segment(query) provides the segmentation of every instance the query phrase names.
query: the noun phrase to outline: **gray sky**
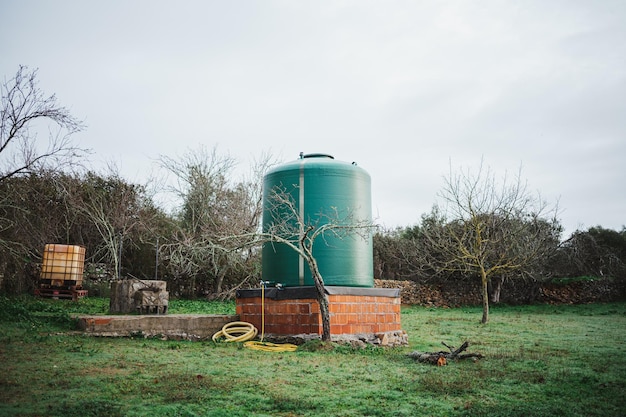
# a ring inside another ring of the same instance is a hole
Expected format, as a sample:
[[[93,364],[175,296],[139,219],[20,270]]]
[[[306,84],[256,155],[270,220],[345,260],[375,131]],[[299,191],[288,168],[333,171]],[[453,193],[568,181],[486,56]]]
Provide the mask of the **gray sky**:
[[[300,151],[330,153],[340,160],[357,162],[372,175],[373,209],[378,222],[388,227],[418,224],[422,214],[430,210],[450,168],[477,168],[481,160],[499,175],[515,174],[521,164],[523,178],[551,204],[558,200],[566,233],[596,225],[619,230],[626,221],[626,0],[450,1],[88,1],[0,0],[0,77],[13,77],[20,63],[39,70],[40,87],[57,98],[89,127],[75,137],[79,145],[93,149],[92,162],[95,169],[113,160],[127,179],[143,183],[159,154],[174,157],[202,145],[230,153],[246,169],[258,155],[267,150],[284,162],[296,159]]]

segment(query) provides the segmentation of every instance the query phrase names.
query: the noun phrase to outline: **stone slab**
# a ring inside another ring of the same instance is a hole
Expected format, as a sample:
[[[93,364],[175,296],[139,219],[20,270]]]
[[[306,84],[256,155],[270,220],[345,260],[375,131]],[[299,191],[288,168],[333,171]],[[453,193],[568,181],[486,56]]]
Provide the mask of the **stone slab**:
[[[88,334],[96,336],[123,337],[133,337],[141,335],[145,337],[161,337],[166,339],[185,340],[200,340],[209,339],[227,323],[240,320],[238,315],[210,315],[188,314],[171,314],[169,315],[82,315],[77,317],[78,323],[78,328]]]

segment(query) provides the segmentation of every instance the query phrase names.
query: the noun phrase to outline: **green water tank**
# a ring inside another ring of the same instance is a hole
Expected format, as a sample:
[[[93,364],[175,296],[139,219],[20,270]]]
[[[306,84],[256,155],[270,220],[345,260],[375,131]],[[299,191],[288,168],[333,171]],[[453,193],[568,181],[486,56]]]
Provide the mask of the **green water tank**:
[[[299,159],[272,169],[264,176],[263,207],[263,231],[267,232],[272,225],[285,220],[284,215],[290,212],[286,207],[275,207],[277,200],[271,193],[280,189],[283,196],[290,196],[289,200],[293,203],[296,211],[305,224],[318,226],[329,222],[362,221],[371,223],[371,180],[369,174],[354,163],[341,162],[326,154],[301,154]],[[359,235],[353,232],[340,238],[331,236],[327,233],[324,237],[318,237],[313,246],[313,253],[326,286],[373,287],[373,246],[371,230],[360,229]],[[285,244],[268,242],[263,245],[262,256],[262,280],[282,284],[289,287],[314,285],[309,266],[297,252]]]

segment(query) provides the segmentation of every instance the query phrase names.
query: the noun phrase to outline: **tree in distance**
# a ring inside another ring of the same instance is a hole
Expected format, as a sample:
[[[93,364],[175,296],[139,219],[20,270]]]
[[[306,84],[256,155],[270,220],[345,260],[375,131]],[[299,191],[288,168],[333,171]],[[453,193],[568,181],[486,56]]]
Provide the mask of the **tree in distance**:
[[[550,207],[537,195],[530,193],[526,183],[521,180],[521,167],[516,177],[511,180],[505,175],[501,183],[497,181],[493,172],[483,166],[482,162],[477,172],[463,171],[451,172],[444,180],[444,186],[439,195],[442,205],[435,204],[430,214],[424,216],[417,240],[421,246],[418,263],[439,273],[459,273],[466,276],[476,276],[480,277],[483,311],[481,323],[487,323],[489,319],[489,296],[488,287],[492,279],[514,274],[520,275],[530,272],[548,259],[557,249],[562,229],[556,217],[558,210],[557,206]]]
[[[0,105],[0,182],[15,175],[31,173],[43,169],[58,169],[58,167],[74,163],[76,158],[86,152],[71,143],[71,136],[84,128],[84,124],[72,116],[68,109],[59,105],[55,95],[46,96],[38,86],[37,70],[30,70],[25,66],[20,66],[15,76],[0,85],[1,100]],[[35,130],[39,121],[49,122],[50,132],[46,144],[39,143]]]

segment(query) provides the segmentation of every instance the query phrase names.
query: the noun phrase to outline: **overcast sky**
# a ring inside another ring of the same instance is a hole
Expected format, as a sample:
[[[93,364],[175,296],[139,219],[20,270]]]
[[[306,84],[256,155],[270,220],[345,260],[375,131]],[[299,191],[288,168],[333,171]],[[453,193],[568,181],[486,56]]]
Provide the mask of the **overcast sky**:
[[[129,181],[144,182],[160,154],[175,157],[202,145],[230,153],[246,169],[258,155],[267,150],[284,162],[297,159],[299,153],[327,153],[342,161],[356,162],[372,175],[373,209],[376,220],[387,227],[415,225],[435,202],[450,168],[478,168],[481,159],[499,176],[516,173],[520,167],[530,189],[539,191],[550,204],[558,200],[566,233],[596,225],[619,230],[626,224],[626,0],[450,1],[88,1],[0,0],[0,76],[11,79],[20,64],[39,69],[40,88],[56,97],[89,127],[75,137],[78,144],[93,150],[91,160],[95,170],[112,160]]]

